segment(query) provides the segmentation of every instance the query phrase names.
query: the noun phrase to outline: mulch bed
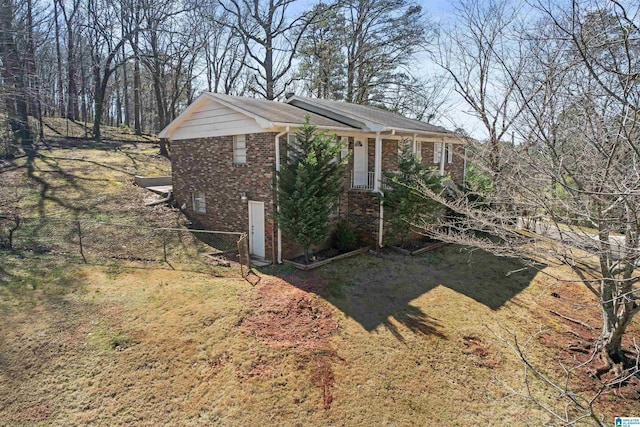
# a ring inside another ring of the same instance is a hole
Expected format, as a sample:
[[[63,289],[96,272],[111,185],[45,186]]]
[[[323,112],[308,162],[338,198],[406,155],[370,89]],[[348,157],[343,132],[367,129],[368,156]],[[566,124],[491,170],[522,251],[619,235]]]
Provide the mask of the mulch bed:
[[[389,246],[398,252],[402,253],[406,255],[416,255],[425,252],[447,245],[448,243],[426,237],[420,239],[412,240],[402,245],[404,246]]]
[[[293,265],[297,268],[303,270],[310,270],[321,266],[333,261],[356,255],[367,251],[370,247],[366,246],[355,250],[346,252],[333,248],[328,248],[314,253],[310,258],[309,263],[307,263],[304,255],[295,258],[291,260],[282,260],[286,263]]]

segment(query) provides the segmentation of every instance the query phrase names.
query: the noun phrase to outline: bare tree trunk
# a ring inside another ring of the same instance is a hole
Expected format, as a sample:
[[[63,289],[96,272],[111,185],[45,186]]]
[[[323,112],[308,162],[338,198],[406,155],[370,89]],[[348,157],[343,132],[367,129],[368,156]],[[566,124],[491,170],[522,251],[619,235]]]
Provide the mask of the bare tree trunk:
[[[115,80],[116,102],[116,106],[115,125],[119,127],[122,123],[122,108],[121,87],[120,74],[117,69],[115,72]]]
[[[355,83],[354,85],[355,75],[355,68],[353,62],[349,61],[347,68],[347,89],[345,97],[346,102],[354,102],[354,89]]]
[[[166,126],[166,115],[167,111],[165,99],[162,88],[164,78],[163,71],[158,44],[157,22],[150,22],[148,27],[152,28],[150,31],[149,41],[152,56],[150,70],[152,75],[154,96],[155,98],[157,114],[158,118],[157,131],[159,131]]]
[[[134,121],[135,135],[142,135],[141,120],[141,109],[140,88],[141,84],[140,73],[140,60],[138,50],[138,46],[139,38],[137,33],[134,38],[134,45],[133,47],[135,55],[134,62]]]
[[[94,93],[94,108],[93,131],[93,138],[97,141],[101,141],[101,126],[103,111],[104,92],[102,90],[100,66],[98,61],[94,57],[93,59],[94,62],[93,67]],[[96,53],[91,53],[93,58]]]
[[[81,85],[81,97],[82,101],[81,106],[81,110],[82,120],[85,124],[85,138],[87,134],[86,122],[90,120],[89,116],[89,112],[87,96],[87,75],[85,67],[85,60],[83,54],[81,50],[80,57],[80,63]]]
[[[77,119],[79,115],[78,108],[75,61],[75,39],[76,35],[74,30],[76,25],[75,21],[75,17],[79,10],[80,4],[80,0],[73,0],[71,5],[72,10],[68,12],[62,0],[55,0],[59,6],[64,18],[67,30],[67,106],[66,117],[71,120]]]
[[[33,149],[33,139],[28,122],[27,97],[25,91],[25,84],[23,72],[21,68],[17,47],[14,38],[15,31],[13,27],[13,2],[9,0],[0,0],[0,56],[3,66],[0,70],[4,82],[10,93],[5,99],[8,118],[12,134],[12,138],[16,143],[21,144],[24,150],[31,156]]]
[[[38,135],[41,142],[44,138],[41,103],[40,98],[40,85],[36,68],[35,55],[35,49],[33,37],[33,17],[32,0],[27,0],[27,47],[28,51],[27,66],[28,64],[27,76],[29,83],[29,108],[31,115],[36,117],[39,123],[38,130]]]
[[[633,296],[632,278],[638,257],[637,251],[638,243],[638,236],[635,215],[635,207],[626,202],[625,207],[626,214],[624,248],[617,250],[622,260],[618,271],[622,270],[622,280],[616,278],[612,269],[611,264],[614,257],[613,249],[616,243],[612,241],[609,232],[611,226],[604,213],[599,213],[599,239],[601,243],[599,259],[602,276],[600,283],[601,308],[603,319],[602,331],[596,343],[596,351],[602,351],[610,363],[617,363],[624,359],[622,339],[629,324],[640,308]],[[623,242],[618,242],[619,246]]]
[[[265,79],[266,91],[265,95],[267,100],[271,100],[275,99],[274,90],[275,85],[273,71],[273,40],[271,34],[267,33],[266,42],[266,49],[264,63]]]
[[[128,67],[128,63],[125,63],[123,67],[123,86],[124,108],[124,123],[128,128],[131,124],[130,117],[129,97],[128,92],[128,75],[127,71]],[[123,43],[122,50],[122,55],[125,59],[125,46]]]
[[[67,22],[67,35],[68,39],[67,44],[67,83],[68,87],[67,112],[66,118],[70,120],[76,120],[78,117],[77,92],[76,81],[76,77],[74,52],[75,46],[73,28],[71,22]]]
[[[161,138],[159,142],[159,154],[167,158],[169,158],[170,157],[167,145],[167,141],[165,138]]]
[[[65,114],[64,90],[63,77],[62,56],[60,44],[60,36],[58,2],[54,0],[54,14],[55,36],[56,51],[57,65],[58,74],[57,78],[58,84],[58,102],[59,116],[64,118]]]

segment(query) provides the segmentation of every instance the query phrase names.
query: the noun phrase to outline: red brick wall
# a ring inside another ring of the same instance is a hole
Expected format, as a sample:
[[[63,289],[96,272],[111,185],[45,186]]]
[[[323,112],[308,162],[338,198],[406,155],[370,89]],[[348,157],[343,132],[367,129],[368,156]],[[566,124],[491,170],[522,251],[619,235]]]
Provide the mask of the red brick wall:
[[[388,140],[382,139],[382,170],[384,175],[385,172],[392,172],[398,170],[398,140]]]
[[[355,226],[361,239],[366,242],[373,245],[377,244],[379,221],[379,201],[372,192],[368,191],[350,190],[346,196],[348,197],[348,211],[346,216],[351,223]]]
[[[450,164],[445,164],[445,171],[450,174],[453,180],[458,184],[462,184],[464,177],[464,163],[465,149],[464,145],[460,144],[453,144],[454,149],[453,158],[453,162]]]
[[[276,247],[274,220],[273,187],[275,157],[274,142],[276,133],[247,134],[247,163],[243,165],[233,165],[233,138],[229,136],[176,141],[172,142],[172,161],[174,196],[180,205],[187,204],[186,214],[196,223],[209,230],[248,232],[248,205],[240,200],[242,191],[247,191],[250,200],[265,202],[265,256],[271,260]],[[379,211],[379,202],[370,191],[349,191],[354,161],[351,156],[344,179],[345,191],[340,200],[339,215],[347,218],[357,227],[363,238],[373,244],[377,243]],[[396,170],[397,154],[397,140],[383,140],[383,171]],[[453,176],[456,182],[462,182],[464,146],[456,144],[452,164],[445,164],[445,170]],[[194,214],[191,195],[195,191],[205,192],[207,214]],[[433,143],[422,142],[423,164],[434,167],[440,167],[433,163]],[[368,138],[368,170],[373,173],[375,162],[375,139]],[[283,250],[291,254],[299,249],[283,242]],[[349,147],[352,153],[354,139],[349,137]]]
[[[463,180],[464,168],[464,155],[465,149],[463,144],[453,144],[454,150],[452,159],[452,163],[445,163],[445,172],[450,175],[456,183],[461,184]],[[440,164],[433,162],[434,150],[434,142],[428,142],[422,141],[422,164],[439,170]]]
[[[179,205],[186,204],[186,215],[196,223],[206,229],[223,231],[248,232],[248,203],[241,201],[241,192],[247,191],[249,200],[265,202],[265,254],[267,258],[272,259],[274,247],[274,222],[273,187],[275,156],[274,142],[276,133],[261,133],[246,135],[247,161],[245,165],[234,165],[233,160],[233,137],[229,136],[176,141],[172,142],[172,168],[174,196]],[[206,214],[194,214],[191,194],[195,191],[205,192],[206,201]]]

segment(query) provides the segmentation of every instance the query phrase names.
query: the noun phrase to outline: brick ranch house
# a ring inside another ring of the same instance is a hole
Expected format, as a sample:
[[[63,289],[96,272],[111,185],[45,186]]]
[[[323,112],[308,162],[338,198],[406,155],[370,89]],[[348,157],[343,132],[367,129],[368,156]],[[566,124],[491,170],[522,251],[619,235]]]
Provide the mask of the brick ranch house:
[[[465,170],[463,137],[448,130],[377,108],[341,102],[292,96],[281,102],[217,94],[204,92],[157,136],[170,140],[171,151],[173,194],[179,205],[185,206],[185,214],[205,229],[248,232],[251,255],[277,262],[297,254],[297,247],[283,238],[275,220],[274,182],[289,141],[304,122],[305,115],[309,115],[311,124],[342,139],[345,147],[342,155],[350,154],[344,192],[339,204],[337,216],[349,219],[369,243],[383,246],[385,242],[384,208],[373,193],[381,190],[383,172],[397,170],[397,156],[400,141],[410,140],[414,151],[424,164],[438,169],[442,175],[449,174],[454,181],[462,182]]]

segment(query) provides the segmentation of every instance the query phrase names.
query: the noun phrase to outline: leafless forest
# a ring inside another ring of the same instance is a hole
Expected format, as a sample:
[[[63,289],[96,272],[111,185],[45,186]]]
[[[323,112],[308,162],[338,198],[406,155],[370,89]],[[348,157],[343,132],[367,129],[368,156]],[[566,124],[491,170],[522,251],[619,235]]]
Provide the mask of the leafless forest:
[[[131,127],[138,133],[159,131],[182,111],[202,90],[275,99],[290,89],[306,95],[385,105],[418,118],[433,118],[438,108],[433,102],[443,89],[441,81],[420,81],[412,71],[416,53],[425,51],[434,29],[420,7],[405,0],[363,1],[304,5],[292,0],[249,1],[183,0],[164,2],[144,0],[3,0],[1,21],[2,98],[5,151],[12,151],[9,140],[27,146],[42,135],[36,122],[41,117],[60,117],[88,123],[93,138],[100,139],[100,124]]]

